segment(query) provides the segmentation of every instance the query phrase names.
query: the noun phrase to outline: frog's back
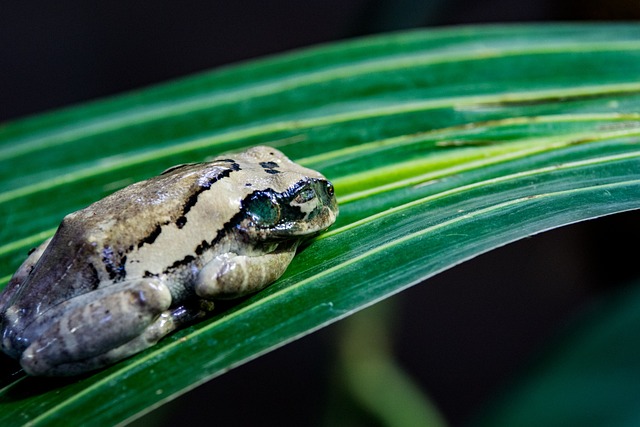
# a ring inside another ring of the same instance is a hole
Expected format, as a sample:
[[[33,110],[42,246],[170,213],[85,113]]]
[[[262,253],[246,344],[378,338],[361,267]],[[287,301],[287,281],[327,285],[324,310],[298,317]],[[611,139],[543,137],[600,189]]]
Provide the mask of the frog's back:
[[[82,210],[69,215],[65,218],[65,222],[75,222],[82,228],[88,239],[98,239],[108,241],[110,246],[125,250],[128,246],[150,244],[163,226],[174,224],[180,229],[184,224],[186,215],[198,201],[201,194],[210,190],[218,193],[222,188],[213,188],[216,182],[230,173],[230,165],[212,163],[205,165],[201,164],[185,165],[145,181],[139,182],[122,189]]]
[[[163,232],[169,235],[168,228],[176,230],[181,226],[183,217],[190,208],[190,204],[195,204],[199,194],[211,188],[213,183],[229,170],[229,166],[214,163],[205,165],[186,165],[170,172],[129,186],[79,211],[67,215],[61,223],[55,235],[27,278],[20,286],[20,306],[25,310],[49,307],[84,293],[139,275],[135,269],[127,269],[132,257],[142,258],[155,256],[152,252],[171,252],[168,248],[153,244]]]

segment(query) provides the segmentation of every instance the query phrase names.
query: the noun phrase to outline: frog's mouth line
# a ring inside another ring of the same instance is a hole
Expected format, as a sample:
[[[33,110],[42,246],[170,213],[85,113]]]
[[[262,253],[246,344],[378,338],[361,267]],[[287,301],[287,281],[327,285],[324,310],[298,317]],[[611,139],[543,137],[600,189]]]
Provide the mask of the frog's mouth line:
[[[302,226],[297,222],[293,221],[282,223],[271,229],[271,236],[277,238],[283,239],[298,238],[306,238],[315,236],[328,228],[334,223],[337,217],[337,213],[329,206],[323,206],[314,216],[310,218],[312,223],[317,224],[318,225],[309,227],[309,222],[304,222]]]

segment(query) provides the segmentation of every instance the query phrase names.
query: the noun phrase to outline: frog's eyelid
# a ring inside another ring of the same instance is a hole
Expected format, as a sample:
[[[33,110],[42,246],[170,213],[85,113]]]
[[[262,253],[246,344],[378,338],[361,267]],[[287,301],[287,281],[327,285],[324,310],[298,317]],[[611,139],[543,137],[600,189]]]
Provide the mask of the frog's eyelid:
[[[297,203],[302,204],[310,201],[314,199],[317,195],[315,191],[311,188],[305,188],[297,194],[293,201]]]

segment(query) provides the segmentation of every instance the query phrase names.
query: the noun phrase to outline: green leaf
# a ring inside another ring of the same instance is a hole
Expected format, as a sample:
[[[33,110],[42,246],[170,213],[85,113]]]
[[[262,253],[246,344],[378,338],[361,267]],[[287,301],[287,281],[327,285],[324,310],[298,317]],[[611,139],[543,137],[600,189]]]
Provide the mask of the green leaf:
[[[128,95],[4,125],[0,130],[0,212],[4,222],[0,252],[0,276],[5,283],[23,259],[27,249],[51,234],[62,217],[127,184],[153,175],[174,164],[201,160],[221,152],[257,144],[272,144],[304,165],[321,171],[334,182],[342,212],[336,225],[298,254],[284,276],[269,288],[200,323],[170,336],[153,348],[91,376],[66,381],[16,377],[0,392],[0,425],[30,422],[35,425],[60,422],[71,417],[78,423],[114,424],[128,420],[246,361],[348,315],[476,255],[521,238],[562,225],[640,207],[640,29],[637,25],[555,25],[543,26],[474,27],[400,33],[327,46],[224,69]]]

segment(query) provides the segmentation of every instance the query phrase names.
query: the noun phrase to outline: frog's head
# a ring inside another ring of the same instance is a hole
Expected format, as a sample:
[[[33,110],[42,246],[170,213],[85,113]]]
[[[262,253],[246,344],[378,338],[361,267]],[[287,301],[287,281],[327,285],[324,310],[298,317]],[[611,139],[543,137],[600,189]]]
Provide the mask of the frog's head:
[[[338,209],[333,186],[323,175],[314,170],[306,168],[292,161],[279,151],[269,147],[254,147],[237,157],[240,168],[245,174],[242,179],[250,190],[242,200],[238,227],[247,239],[255,242],[291,240],[297,240],[314,235],[326,229],[334,223],[338,214]]]
[[[332,184],[324,178],[305,177],[283,192],[279,192],[269,189],[255,192],[246,198],[244,202],[246,218],[243,222],[245,230],[252,230],[260,240],[300,238],[314,235],[328,228],[335,222],[338,212],[337,204]]]

